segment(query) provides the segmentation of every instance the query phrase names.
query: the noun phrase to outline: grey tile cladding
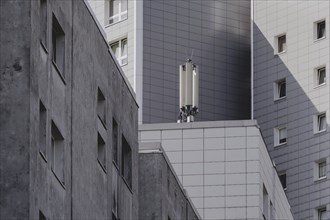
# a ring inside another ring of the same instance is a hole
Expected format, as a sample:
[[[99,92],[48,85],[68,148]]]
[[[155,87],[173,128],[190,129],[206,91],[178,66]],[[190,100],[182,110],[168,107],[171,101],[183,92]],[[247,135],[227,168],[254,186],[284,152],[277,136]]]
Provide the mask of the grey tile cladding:
[[[178,114],[179,80],[178,70],[180,64],[184,63],[193,49],[193,60],[200,68],[200,111],[196,120],[246,119],[250,117],[250,1],[170,1],[160,0],[154,1],[146,0],[143,4],[143,58],[143,123],[175,122]]]

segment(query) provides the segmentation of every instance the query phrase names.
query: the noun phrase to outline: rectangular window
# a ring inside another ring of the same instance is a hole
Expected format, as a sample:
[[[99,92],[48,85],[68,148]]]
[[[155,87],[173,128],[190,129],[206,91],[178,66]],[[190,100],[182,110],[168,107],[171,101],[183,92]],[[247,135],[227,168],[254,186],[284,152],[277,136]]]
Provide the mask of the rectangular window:
[[[46,150],[47,136],[46,138],[47,130],[47,112],[45,107],[41,101],[39,103],[39,150],[45,160],[46,158]]]
[[[322,68],[317,69],[317,85],[320,85],[325,84],[326,74],[326,68],[324,67]]]
[[[51,162],[51,168],[54,173],[61,183],[64,184],[64,139],[59,130],[53,121],[52,120],[51,131],[51,155],[52,153]]]
[[[323,21],[317,22],[316,25],[316,39],[321,39],[325,37],[326,36],[325,34],[326,24],[324,19]]]
[[[326,177],[326,161],[322,161],[318,163],[318,178],[321,179]]]
[[[114,166],[113,165],[112,180],[112,216],[116,218],[111,218],[114,219],[112,220],[117,219],[118,215],[118,171],[116,167]]]
[[[55,16],[56,15],[53,15],[52,22],[52,58],[58,71],[60,71],[61,74],[64,78],[65,56],[65,35],[63,30]]]
[[[132,188],[132,153],[130,145],[129,145],[124,136],[122,136],[122,165],[121,169],[122,175],[124,179],[130,188]]]
[[[274,100],[282,99],[286,97],[286,79],[283,79],[275,82],[274,93]]]
[[[127,19],[127,11],[128,5],[127,7],[128,1],[129,0],[110,0],[109,3],[109,24],[112,24],[118,22],[122,20]]]
[[[98,158],[97,158],[99,163],[105,172],[106,168],[106,147],[105,142],[101,135],[98,132],[97,142]]]
[[[97,102],[97,113],[98,117],[105,126],[106,123],[106,101],[105,97],[100,89],[98,87]]]
[[[320,132],[326,130],[326,114],[324,113],[317,116],[317,121],[318,131]]]
[[[114,118],[113,117],[112,130],[112,154],[114,163],[118,166],[118,125]]]
[[[44,47],[47,47],[47,0],[40,0],[40,39]]]
[[[120,40],[111,44],[110,47],[114,54],[117,59],[117,60],[121,66],[126,65],[128,63],[127,52],[127,38]]]
[[[286,39],[286,35],[284,34],[285,35],[280,35],[276,37],[275,38],[275,47],[276,49],[275,54],[277,54],[285,52],[287,49]]]
[[[287,131],[286,127],[279,127],[274,129],[274,146],[278,146],[286,143],[287,141]]]
[[[286,177],[287,179],[286,174],[287,173],[281,173],[283,174],[279,174],[279,178],[283,188],[285,191],[287,188],[287,182]]]
[[[326,220],[327,219],[326,214],[327,216],[326,210],[327,212],[326,207],[321,207],[323,208],[319,208],[317,212],[317,219],[320,220]]]

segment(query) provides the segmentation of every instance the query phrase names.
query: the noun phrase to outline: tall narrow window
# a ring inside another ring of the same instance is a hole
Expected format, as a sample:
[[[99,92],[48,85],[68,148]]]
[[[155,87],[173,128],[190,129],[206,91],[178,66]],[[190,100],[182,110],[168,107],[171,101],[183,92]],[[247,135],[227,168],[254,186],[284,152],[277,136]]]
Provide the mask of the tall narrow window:
[[[324,113],[319,115],[318,116],[318,130],[319,132],[322,131],[326,130],[326,114]]]
[[[48,22],[47,15],[47,0],[40,0],[40,39],[44,47],[47,47],[47,20]]]
[[[46,158],[46,144],[47,140],[46,136],[47,132],[47,112],[45,107],[41,101],[39,103],[39,150],[45,160]]]
[[[112,154],[114,163],[118,166],[118,125],[114,118],[113,117],[112,130]]]
[[[286,97],[286,79],[282,79],[280,80],[275,82],[274,91],[274,100],[282,99]]]
[[[63,185],[64,183],[64,139],[59,130],[53,121],[52,120],[51,131],[51,158],[51,167],[56,176]]]
[[[263,217],[266,219],[268,219],[269,215],[269,204],[268,193],[264,185],[263,188]]]
[[[98,132],[97,142],[98,160],[99,163],[105,172],[106,169],[106,147],[105,142],[101,135]]]
[[[118,171],[116,167],[114,166],[113,165],[112,180],[112,216],[113,216],[112,220],[117,220],[118,218]]]
[[[56,15],[53,15],[52,22],[52,57],[53,61],[63,77],[64,77],[64,73],[65,55],[65,34],[63,30],[55,16]]]
[[[112,24],[118,22],[127,18],[127,7],[128,9],[127,3],[128,5],[128,0],[110,0],[109,3],[109,24]]]
[[[317,23],[317,39],[320,39],[325,37],[325,31],[326,25],[325,21],[321,21]]]
[[[121,66],[126,65],[128,63],[127,52],[127,38],[126,38],[124,39],[123,39],[113,43],[110,45],[112,50],[114,54],[117,59],[117,60]]]
[[[326,68],[324,67],[317,69],[317,85],[321,85],[325,84],[326,74]]]
[[[275,146],[281,145],[286,143],[287,141],[287,131],[286,127],[278,127],[280,128],[275,128],[274,131],[274,142]]]
[[[129,145],[124,136],[122,136],[122,170],[121,168],[122,175],[124,179],[130,188],[132,188],[132,153],[130,145]]]
[[[321,179],[326,177],[326,161],[322,161],[318,163],[318,178]]]
[[[105,126],[106,122],[106,101],[105,97],[100,89],[98,87],[97,102],[97,113],[98,117],[102,122]]]
[[[279,178],[283,188],[285,191],[287,188],[287,178],[286,180],[287,176],[286,178],[286,173],[281,173],[283,174],[279,174]]]
[[[286,42],[286,35],[280,35],[282,36],[278,36],[277,39],[277,53],[281,53],[286,51],[287,47]]]

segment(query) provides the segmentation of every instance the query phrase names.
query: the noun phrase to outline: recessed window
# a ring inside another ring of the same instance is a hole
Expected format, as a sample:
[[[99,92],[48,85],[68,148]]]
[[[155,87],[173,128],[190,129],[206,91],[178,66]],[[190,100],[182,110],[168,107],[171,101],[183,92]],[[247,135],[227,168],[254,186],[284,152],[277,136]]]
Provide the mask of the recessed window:
[[[104,140],[100,134],[98,133],[97,143],[98,157],[98,159],[97,157],[99,163],[104,170],[106,169],[106,147],[105,147],[106,145]]]
[[[40,0],[40,39],[43,45],[43,46],[47,47],[47,0]]]
[[[275,146],[281,145],[286,143],[287,141],[287,131],[286,127],[278,127],[280,128],[275,128],[274,131],[274,138],[275,140],[274,139]]]
[[[130,188],[132,188],[132,153],[130,145],[129,145],[124,136],[122,136],[122,167],[121,172],[124,179]]]
[[[327,215],[326,211],[327,213],[326,207],[321,207],[323,208],[319,208],[317,211],[317,219],[320,220],[327,220]]]
[[[47,112],[45,107],[41,101],[39,103],[39,150],[45,160],[46,158],[46,146],[47,140],[46,136],[47,132]]]
[[[326,24],[325,20],[323,20],[321,21],[315,22],[314,25],[314,39],[317,40],[322,39],[326,37]]]
[[[127,38],[120,40],[111,44],[110,47],[114,54],[117,59],[117,60],[121,66],[126,65],[128,63],[127,52]]]
[[[321,68],[316,68],[315,71],[315,86],[317,86],[324,85],[326,82],[326,67],[319,67]]]
[[[98,87],[97,102],[97,113],[98,117],[105,126],[106,123],[106,101],[105,97],[100,89]]]
[[[318,163],[318,177],[319,179],[327,177],[326,176],[326,161],[322,161]]]
[[[284,34],[280,35],[275,37],[275,54],[277,54],[281,53],[286,52],[287,48],[286,39],[286,35]]]
[[[117,220],[118,218],[118,171],[116,167],[114,166],[113,165],[112,180],[112,217],[113,215],[112,220]]]
[[[113,161],[118,167],[118,125],[115,119],[113,117],[112,128],[112,151]]]
[[[322,132],[326,130],[326,113],[321,113],[319,114],[314,116],[314,133],[317,133]]]
[[[64,77],[64,73],[65,53],[65,36],[64,32],[57,19],[53,14],[52,23],[52,57],[53,61],[56,66],[57,70],[59,70],[63,77]]]
[[[274,87],[274,99],[277,100],[282,99],[286,97],[286,81],[285,79],[281,79],[283,80],[276,81]]]
[[[109,24],[112,24],[118,22],[122,20],[127,19],[127,8],[128,0],[110,0],[109,3]]]
[[[269,202],[268,193],[265,186],[263,184],[263,217],[266,219],[268,219],[269,215]]]
[[[283,174],[279,174],[279,178],[282,186],[285,191],[287,188],[287,180],[286,173],[281,173]]]
[[[64,139],[55,123],[52,120],[51,131],[51,168],[60,182],[64,185]]]

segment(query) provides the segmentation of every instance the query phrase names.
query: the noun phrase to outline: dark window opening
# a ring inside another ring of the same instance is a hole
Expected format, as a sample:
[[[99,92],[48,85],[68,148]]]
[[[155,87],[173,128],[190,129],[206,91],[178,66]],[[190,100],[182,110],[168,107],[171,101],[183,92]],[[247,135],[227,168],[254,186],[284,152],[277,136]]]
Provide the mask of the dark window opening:
[[[318,77],[317,75],[318,79],[318,85],[324,84],[325,82],[326,74],[326,70],[324,66],[323,68],[321,68],[317,70],[318,72]]]
[[[278,53],[285,52],[286,50],[286,35],[285,35],[278,37]]]
[[[52,120],[51,131],[51,151],[52,155],[51,160],[51,167],[56,176],[63,185],[64,183],[64,139],[59,130],[53,121]]]
[[[118,125],[114,118],[113,120],[112,127],[112,154],[114,163],[118,166]]]
[[[284,174],[280,174],[279,177],[281,183],[284,190],[286,190],[287,186],[286,175],[286,173],[282,173]]]
[[[97,102],[97,114],[99,118],[103,123],[105,126],[106,122],[106,101],[105,97],[100,89],[98,87]]]
[[[46,109],[42,102],[40,100],[39,105],[39,150],[45,158],[46,154],[46,144],[47,140],[46,136],[47,132],[47,114]]]
[[[278,83],[278,94],[279,98],[282,98],[286,96],[286,82],[287,81],[283,80],[279,82]]]
[[[325,26],[326,28],[325,23],[325,21],[320,21],[322,22],[317,23],[317,39],[319,39],[325,37]]]
[[[124,179],[130,188],[132,188],[132,154],[130,145],[129,145],[124,136],[122,136],[122,168],[121,172]]]
[[[47,220],[44,214],[39,210],[39,220]]]
[[[52,23],[52,57],[53,61],[56,65],[57,68],[63,76],[64,78],[64,74],[65,54],[65,34],[63,30],[55,16],[53,14]]]
[[[40,32],[40,39],[44,46],[47,47],[47,14],[47,0],[40,0]]]
[[[105,142],[99,133],[98,132],[98,137],[97,141],[98,147],[98,161],[104,170],[106,169],[106,147]]]

